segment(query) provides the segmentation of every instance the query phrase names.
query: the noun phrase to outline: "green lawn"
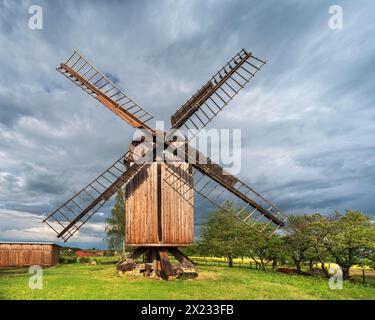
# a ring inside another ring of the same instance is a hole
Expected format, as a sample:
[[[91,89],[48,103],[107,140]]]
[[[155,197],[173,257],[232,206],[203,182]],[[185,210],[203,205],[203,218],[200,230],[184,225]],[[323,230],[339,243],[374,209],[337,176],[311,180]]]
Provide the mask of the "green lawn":
[[[164,281],[146,278],[139,276],[126,276],[120,277],[117,273],[114,265],[97,265],[65,264],[44,270],[43,290],[32,290],[28,288],[29,275],[26,270],[0,270],[0,299],[375,299],[375,288],[345,282],[342,290],[330,290],[326,279],[259,271],[246,269],[211,266],[202,266],[198,267],[199,277],[193,280],[176,280]]]

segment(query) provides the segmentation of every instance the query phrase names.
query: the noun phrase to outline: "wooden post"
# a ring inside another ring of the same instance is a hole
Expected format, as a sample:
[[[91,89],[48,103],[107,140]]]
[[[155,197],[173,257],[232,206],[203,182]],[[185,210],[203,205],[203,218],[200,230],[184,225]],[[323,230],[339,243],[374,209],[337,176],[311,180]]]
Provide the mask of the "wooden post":
[[[194,262],[185,255],[176,247],[171,247],[167,249],[182,265],[183,267],[188,268],[193,268],[194,266]]]
[[[158,250],[159,252],[161,271],[163,271],[165,273],[166,279],[167,280],[169,276],[173,276],[174,274],[173,268],[169,260],[167,251],[164,249],[160,250]]]

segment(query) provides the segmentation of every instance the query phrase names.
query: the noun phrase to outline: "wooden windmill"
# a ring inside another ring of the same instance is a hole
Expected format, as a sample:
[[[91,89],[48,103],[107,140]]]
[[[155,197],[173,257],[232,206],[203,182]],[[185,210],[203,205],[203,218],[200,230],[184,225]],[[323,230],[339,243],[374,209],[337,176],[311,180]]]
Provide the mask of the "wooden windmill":
[[[196,136],[233,98],[254,76],[266,63],[243,49],[232,58],[179,109],[171,118],[172,128],[167,132],[157,131],[147,124],[153,117],[102,73],[81,55],[75,51],[57,70],[132,126],[143,131],[145,139],[132,142],[127,152],[105,171],[79,192],[54,211],[43,221],[57,233],[57,236],[67,242],[120,188],[125,187],[126,205],[126,245],[136,246],[132,258],[144,255],[151,270],[162,276],[167,278],[175,273],[168,259],[168,253],[172,254],[183,266],[191,266],[192,262],[178,250],[178,247],[192,245],[194,238],[194,194],[198,194],[213,204],[219,207],[264,236],[269,237],[286,223],[287,216],[277,207],[235,176],[227,172],[218,164],[189,145],[189,139]],[[131,268],[133,259],[123,264],[124,269]],[[231,208],[226,205],[226,200],[230,197],[234,198]],[[166,161],[160,154],[166,155],[174,161]]]

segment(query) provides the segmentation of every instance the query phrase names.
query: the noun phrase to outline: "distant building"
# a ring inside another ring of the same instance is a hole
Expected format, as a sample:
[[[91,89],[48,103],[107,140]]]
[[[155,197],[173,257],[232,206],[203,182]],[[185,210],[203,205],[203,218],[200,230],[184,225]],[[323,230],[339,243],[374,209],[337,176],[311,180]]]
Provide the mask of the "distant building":
[[[102,257],[104,255],[104,251],[100,250],[78,250],[74,253],[79,257]]]
[[[51,242],[0,242],[0,267],[25,267],[33,265],[37,265],[43,267],[49,267],[53,266],[57,264],[59,260],[60,250],[60,246],[57,245]]]

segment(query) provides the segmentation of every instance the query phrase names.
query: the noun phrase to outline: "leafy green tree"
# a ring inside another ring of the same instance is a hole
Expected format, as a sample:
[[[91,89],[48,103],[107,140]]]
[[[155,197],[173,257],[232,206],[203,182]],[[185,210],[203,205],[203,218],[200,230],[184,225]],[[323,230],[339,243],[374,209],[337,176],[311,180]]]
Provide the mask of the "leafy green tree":
[[[243,255],[251,257],[255,262],[257,267],[262,270],[265,271],[268,264],[272,261],[272,268],[276,269],[278,261],[282,261],[285,257],[286,253],[285,250],[284,241],[282,237],[276,234],[275,234],[269,239],[250,229],[246,226],[240,228],[241,233],[239,242],[240,250]],[[259,229],[263,228],[265,224],[259,224]],[[271,233],[273,231],[269,229],[267,233]]]
[[[314,215],[290,215],[288,220],[287,229],[287,235],[285,239],[286,248],[289,254],[290,259],[293,261],[298,274],[302,273],[302,266],[304,262],[310,262],[310,268],[312,263],[316,259],[318,254],[316,250],[318,247],[314,248],[315,231],[314,229],[317,221],[320,221],[322,215],[316,214]]]
[[[375,239],[373,239],[372,240],[370,246],[365,254],[365,260],[367,261],[367,265],[368,265],[373,269],[375,270]],[[374,237],[375,238],[375,234]]]
[[[219,209],[210,213],[203,228],[203,241],[200,246],[205,249],[205,252],[214,255],[225,256],[228,258],[229,266],[233,267],[233,257],[251,257],[255,262],[259,269],[266,270],[266,266],[272,261],[273,268],[276,268],[277,262],[285,259],[285,248],[283,238],[278,235],[274,235],[269,239],[252,230],[246,225],[235,219],[223,210]],[[237,210],[233,208],[230,203],[226,203],[227,208],[235,214]],[[245,212],[241,213],[245,216],[249,214]],[[259,227],[263,228],[263,225]]]
[[[228,258],[229,267],[233,267],[233,258],[239,256],[240,240],[239,235],[241,234],[240,229],[240,222],[229,215],[225,210],[219,209],[210,212],[202,229],[203,240],[201,244],[208,254],[219,256],[224,256]]]
[[[180,248],[180,249],[185,255],[190,256],[200,256],[204,254],[206,252],[202,246],[201,243],[195,242],[190,246],[184,247]]]
[[[106,240],[108,247],[108,249],[113,250],[121,250],[125,251],[125,207],[124,194],[121,188],[117,193],[115,199],[115,204],[111,212],[111,216],[106,219],[106,226],[105,230],[106,234]]]
[[[375,225],[371,217],[367,216],[360,212],[347,209],[344,215],[336,211],[334,215],[324,216],[319,214],[296,216],[290,216],[287,229],[287,243],[290,256],[294,262],[299,273],[302,273],[302,263],[308,261],[317,261],[321,262],[323,271],[329,276],[328,272],[325,267],[327,261],[332,261],[339,265],[342,269],[344,279],[350,279],[349,271],[352,266],[356,264],[360,264],[364,258],[371,259],[375,246]]]
[[[329,252],[332,257],[334,262],[342,268],[344,280],[350,278],[349,270],[353,265],[360,264],[363,259],[370,256],[375,247],[375,224],[370,216],[367,216],[358,211],[350,210],[345,210],[347,211],[343,214],[337,211],[334,215],[329,217],[329,223],[326,225],[325,236],[321,239],[325,249]]]
[[[308,239],[307,240],[303,231],[306,227],[308,223],[303,216],[290,216],[288,223],[288,235],[286,241],[287,246],[290,257],[294,263],[298,273],[302,273],[302,263],[306,260],[306,256],[307,252],[311,246],[311,245]]]
[[[272,260],[272,270],[276,270],[279,262],[281,264],[285,262],[287,255],[287,251],[285,243],[285,237],[275,234],[268,240],[267,245],[267,257],[271,262]]]

